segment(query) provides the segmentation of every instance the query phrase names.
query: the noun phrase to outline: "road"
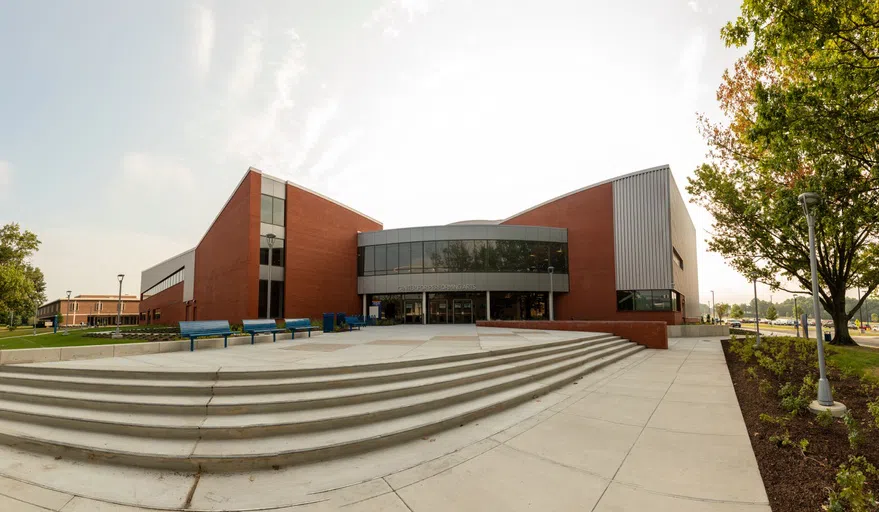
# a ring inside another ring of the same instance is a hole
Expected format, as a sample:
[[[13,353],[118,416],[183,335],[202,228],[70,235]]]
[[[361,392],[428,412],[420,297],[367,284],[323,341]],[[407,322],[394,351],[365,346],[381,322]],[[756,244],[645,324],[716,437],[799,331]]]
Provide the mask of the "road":
[[[879,336],[851,336],[859,345],[867,347],[879,349]],[[776,335],[792,336],[796,333],[789,330],[773,329],[770,325],[769,327],[761,325],[760,330],[761,333]],[[813,326],[810,326],[810,337],[814,336]]]

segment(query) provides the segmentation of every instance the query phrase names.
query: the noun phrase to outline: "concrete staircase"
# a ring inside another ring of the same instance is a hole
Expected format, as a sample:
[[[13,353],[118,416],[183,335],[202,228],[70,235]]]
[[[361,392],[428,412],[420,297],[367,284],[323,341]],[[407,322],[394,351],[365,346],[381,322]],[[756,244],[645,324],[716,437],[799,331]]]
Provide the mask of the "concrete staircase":
[[[615,336],[598,334],[569,340],[415,360],[395,360],[371,364],[278,370],[190,371],[133,371],[41,366],[0,366],[0,442],[19,448],[70,458],[98,460],[134,466],[189,471],[235,471],[283,466],[351,454],[415,438],[461,424],[531,399],[644,349],[640,346]]]

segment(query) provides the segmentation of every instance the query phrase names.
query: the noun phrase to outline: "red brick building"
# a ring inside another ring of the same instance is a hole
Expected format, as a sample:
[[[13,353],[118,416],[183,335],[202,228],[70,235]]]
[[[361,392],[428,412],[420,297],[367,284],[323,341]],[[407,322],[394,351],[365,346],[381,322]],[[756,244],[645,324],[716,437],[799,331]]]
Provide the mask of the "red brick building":
[[[188,319],[224,319],[236,324],[246,318],[318,317],[325,312],[346,312],[415,323],[469,323],[484,319],[661,320],[674,325],[699,316],[695,230],[668,166],[662,166],[630,174],[569,193],[502,220],[462,222],[450,225],[383,230],[381,223],[315,192],[250,169],[196,247],[142,272],[141,322],[169,324]]]
[[[60,325],[115,326],[117,321],[117,313],[119,309],[119,295],[78,295],[69,299],[63,298],[49,302],[39,307],[37,313],[38,320],[44,322],[54,322],[56,315],[60,315],[61,319]],[[131,295],[122,295],[121,300],[122,311],[119,319],[122,325],[137,325],[139,316],[139,297]]]

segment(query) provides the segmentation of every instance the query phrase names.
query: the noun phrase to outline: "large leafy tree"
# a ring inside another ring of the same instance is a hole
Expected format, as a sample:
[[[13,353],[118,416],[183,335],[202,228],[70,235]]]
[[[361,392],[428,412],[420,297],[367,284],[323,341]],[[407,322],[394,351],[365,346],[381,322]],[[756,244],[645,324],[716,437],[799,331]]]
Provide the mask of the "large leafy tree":
[[[715,306],[715,311],[718,318],[722,320],[726,316],[730,309],[730,305],[725,303],[720,303]]]
[[[741,319],[744,315],[743,311],[740,305],[736,304],[733,304],[731,310],[731,314],[730,312],[731,317]]]
[[[33,266],[30,262],[30,258],[38,249],[40,242],[35,234],[26,230],[22,231],[18,224],[13,223],[0,227],[0,311],[3,315],[11,312],[20,317],[27,317],[33,314],[34,307],[45,300],[45,284],[44,277],[39,268]]]
[[[701,127],[710,148],[709,161],[699,167],[687,187],[696,202],[703,205],[715,217],[714,234],[708,248],[720,253],[742,274],[788,291],[811,290],[807,223],[797,196],[806,190],[821,194],[822,202],[814,208],[820,301],[835,322],[834,344],[854,344],[845,325],[879,283],[879,33],[879,2],[856,0],[744,0],[740,17],[722,29],[722,37],[728,45],[750,46],[747,54],[725,73],[717,95],[725,119],[719,123],[700,117]],[[846,290],[859,285],[863,293],[852,308],[846,307]]]

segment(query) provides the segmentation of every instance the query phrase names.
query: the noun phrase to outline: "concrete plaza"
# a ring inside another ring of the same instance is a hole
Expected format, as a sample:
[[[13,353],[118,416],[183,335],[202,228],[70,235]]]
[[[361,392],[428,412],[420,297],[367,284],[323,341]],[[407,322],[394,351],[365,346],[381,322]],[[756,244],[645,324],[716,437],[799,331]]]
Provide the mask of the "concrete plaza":
[[[528,510],[654,511],[769,511],[769,504],[718,340],[671,339],[669,350],[644,350],[586,376],[575,383],[487,417],[421,439],[349,457],[267,471],[196,475],[56,459],[0,444],[0,511],[107,511],[186,510],[279,510],[287,512],[331,510],[369,511]],[[287,368],[448,354],[571,337],[571,332],[524,332],[468,326],[400,326],[343,333],[191,353],[172,353],[45,364],[113,368]]]

